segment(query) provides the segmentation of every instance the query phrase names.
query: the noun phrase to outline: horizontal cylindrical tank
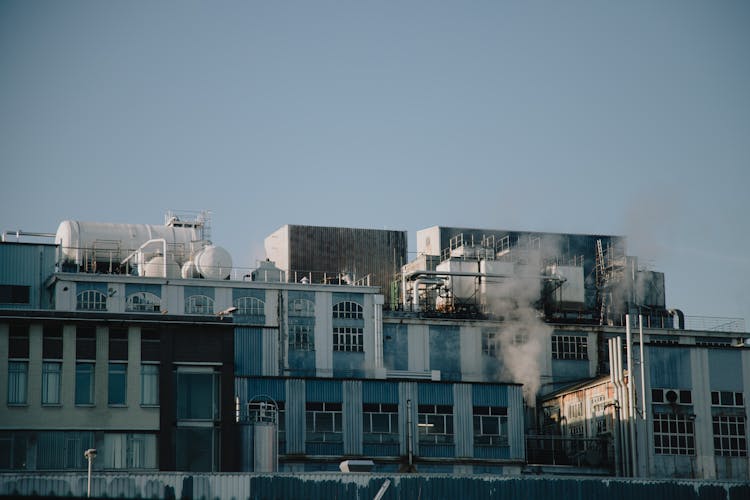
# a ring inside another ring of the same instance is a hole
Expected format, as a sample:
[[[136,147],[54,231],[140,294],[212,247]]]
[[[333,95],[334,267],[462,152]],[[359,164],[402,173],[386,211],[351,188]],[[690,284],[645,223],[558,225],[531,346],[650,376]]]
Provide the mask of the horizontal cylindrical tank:
[[[64,260],[81,265],[85,256],[105,257],[119,263],[144,243],[153,239],[165,239],[170,247],[174,249],[176,264],[181,265],[183,259],[181,255],[189,256],[192,250],[193,243],[202,239],[200,227],[175,227],[160,225],[136,224],[121,224],[77,221],[67,220],[60,223],[56,234],[55,243],[60,245]]]
[[[162,256],[155,256],[149,260],[146,264],[139,269],[139,275],[149,277],[165,277],[171,279],[175,279],[180,277],[180,267],[171,256],[167,256],[165,268],[165,258]]]

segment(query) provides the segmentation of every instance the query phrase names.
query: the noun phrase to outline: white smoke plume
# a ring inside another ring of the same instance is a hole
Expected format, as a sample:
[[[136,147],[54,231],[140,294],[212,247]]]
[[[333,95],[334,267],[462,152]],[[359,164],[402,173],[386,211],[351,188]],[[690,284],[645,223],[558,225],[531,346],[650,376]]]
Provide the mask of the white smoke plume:
[[[540,259],[538,254],[529,256],[527,265],[516,265],[515,277],[504,279],[488,288],[487,298],[489,307],[495,315],[503,316],[495,351],[498,355],[502,368],[498,376],[500,380],[523,384],[523,392],[524,398],[529,406],[536,406],[536,397],[540,388],[546,353],[545,346],[549,344],[552,328],[544,322],[536,306],[541,294]]]

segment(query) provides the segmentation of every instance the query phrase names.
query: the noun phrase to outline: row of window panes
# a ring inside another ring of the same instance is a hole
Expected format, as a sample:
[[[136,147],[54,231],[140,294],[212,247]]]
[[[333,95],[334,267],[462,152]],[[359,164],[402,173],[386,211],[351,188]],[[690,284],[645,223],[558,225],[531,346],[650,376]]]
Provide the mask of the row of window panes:
[[[552,359],[561,359],[584,360],[588,359],[587,337],[583,336],[552,335]]]
[[[654,443],[656,454],[687,455],[695,455],[694,422],[686,415],[667,413],[654,413],[653,417]]]
[[[498,352],[499,333],[493,330],[486,331],[482,331],[482,353],[489,356],[496,357]]]
[[[744,398],[742,392],[718,391],[712,391],[711,393],[712,405],[717,406],[744,407]]]
[[[289,327],[289,345],[290,349],[308,351],[314,350],[313,325],[292,323]]]
[[[8,405],[24,405],[28,403],[28,361],[9,361],[8,366]],[[41,403],[45,405],[60,405],[61,401],[62,363],[55,361],[42,363],[42,386]],[[76,363],[74,401],[76,405],[94,405],[94,363]],[[126,405],[127,369],[127,363],[110,363],[108,375],[108,405],[117,406]],[[141,365],[141,405],[158,405],[158,387],[159,365]]]
[[[507,408],[495,406],[473,406],[473,415],[474,444],[481,445],[503,445],[507,444]]]
[[[0,431],[0,470],[27,470],[31,456],[35,458],[35,469],[40,470],[86,469],[87,462],[81,451],[93,447],[97,448],[98,456],[93,465],[95,469],[157,469],[157,438],[155,434],[137,433],[100,433],[73,431]]]
[[[342,442],[342,403],[318,402],[308,402],[306,405],[306,440],[312,442]]]
[[[363,352],[363,328],[345,327],[335,327],[333,330],[333,351],[359,352]]]
[[[364,441],[370,443],[395,443],[399,442],[398,415],[398,404],[393,404],[365,403],[363,406],[363,425]]]
[[[418,405],[418,417],[419,439],[421,443],[436,444],[452,444],[454,439],[453,416],[453,407],[450,405]]]
[[[345,301],[335,304],[333,307],[333,318],[352,319],[363,319],[363,310],[362,306],[355,302],[349,301]]]
[[[727,456],[747,456],[747,441],[745,432],[746,428],[744,416],[713,416],[714,450],[716,455]]]

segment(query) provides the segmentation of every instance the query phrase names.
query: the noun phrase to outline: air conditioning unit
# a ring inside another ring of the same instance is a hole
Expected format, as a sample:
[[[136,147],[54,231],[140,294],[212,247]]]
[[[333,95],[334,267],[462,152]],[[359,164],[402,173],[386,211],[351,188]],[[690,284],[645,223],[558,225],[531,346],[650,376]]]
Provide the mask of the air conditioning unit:
[[[692,405],[692,394],[690,390],[672,389],[652,389],[652,403],[661,403],[673,405]]]

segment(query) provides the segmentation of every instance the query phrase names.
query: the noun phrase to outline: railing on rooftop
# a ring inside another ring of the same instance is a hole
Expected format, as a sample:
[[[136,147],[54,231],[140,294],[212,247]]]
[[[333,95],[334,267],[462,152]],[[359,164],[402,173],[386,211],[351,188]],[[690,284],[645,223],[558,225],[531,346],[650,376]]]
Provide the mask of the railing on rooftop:
[[[722,317],[699,316],[685,316],[685,330],[710,331],[736,333],[746,333],[746,328],[745,320],[742,318]]]

